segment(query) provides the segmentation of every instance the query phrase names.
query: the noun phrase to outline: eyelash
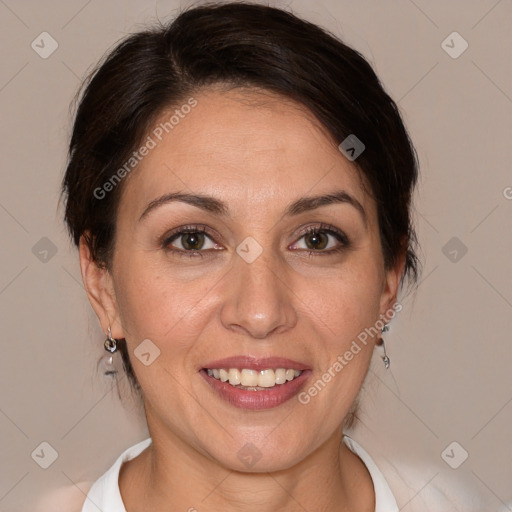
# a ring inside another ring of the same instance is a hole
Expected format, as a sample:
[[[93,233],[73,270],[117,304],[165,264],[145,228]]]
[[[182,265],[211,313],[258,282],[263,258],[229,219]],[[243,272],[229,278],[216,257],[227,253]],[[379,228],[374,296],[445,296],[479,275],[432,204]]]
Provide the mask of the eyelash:
[[[299,249],[307,252],[309,257],[314,256],[326,256],[341,252],[350,246],[350,242],[347,236],[344,232],[329,224],[322,223],[318,226],[310,226],[301,231],[300,235],[296,243],[304,237],[312,233],[322,233],[334,236],[340,244],[333,249],[325,250],[315,250]],[[190,258],[198,256],[202,258],[205,257],[203,253],[218,250],[214,249],[195,251],[185,251],[181,249],[171,248],[170,244],[184,234],[193,233],[203,233],[212,239],[212,242],[216,243],[213,239],[213,234],[206,227],[198,225],[189,225],[178,228],[165,236],[162,245],[164,249],[180,256]]]

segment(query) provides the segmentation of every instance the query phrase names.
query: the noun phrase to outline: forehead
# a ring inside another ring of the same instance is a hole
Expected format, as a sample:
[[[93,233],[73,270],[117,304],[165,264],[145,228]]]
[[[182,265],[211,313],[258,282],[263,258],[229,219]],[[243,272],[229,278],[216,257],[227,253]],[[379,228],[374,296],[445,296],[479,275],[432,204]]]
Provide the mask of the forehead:
[[[273,94],[239,89],[229,91],[209,90],[193,95],[196,105],[191,109],[177,106],[161,114],[148,134],[153,146],[140,161],[128,180],[121,203],[130,203],[132,211],[140,211],[145,204],[161,194],[178,190],[215,195],[229,202],[230,195],[240,201],[249,199],[253,208],[268,208],[269,204],[288,200],[307,193],[318,194],[341,188],[356,197],[366,207],[370,198],[365,194],[357,167],[340,153],[335,143],[314,116],[302,106]]]

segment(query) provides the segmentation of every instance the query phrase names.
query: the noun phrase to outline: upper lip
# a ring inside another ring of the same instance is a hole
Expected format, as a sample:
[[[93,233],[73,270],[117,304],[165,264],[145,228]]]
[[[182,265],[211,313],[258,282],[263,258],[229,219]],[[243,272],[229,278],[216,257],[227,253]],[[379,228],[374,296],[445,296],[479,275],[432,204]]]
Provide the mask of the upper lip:
[[[288,358],[280,357],[271,357],[259,358],[247,355],[238,355],[205,363],[199,368],[216,369],[226,368],[249,369],[259,371],[267,369],[278,368],[301,370],[307,370],[311,368],[308,365]]]

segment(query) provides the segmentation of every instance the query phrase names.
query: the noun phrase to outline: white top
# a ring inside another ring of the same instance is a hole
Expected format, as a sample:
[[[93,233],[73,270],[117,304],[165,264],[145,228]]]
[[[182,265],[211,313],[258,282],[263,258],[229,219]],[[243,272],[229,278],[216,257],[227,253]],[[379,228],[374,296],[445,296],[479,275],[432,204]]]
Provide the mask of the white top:
[[[125,450],[118,458],[109,470],[105,473],[94,483],[89,492],[81,512],[96,512],[100,510],[106,512],[126,512],[119,489],[119,474],[121,466],[124,462],[133,459],[151,444],[151,437]],[[360,458],[368,469],[374,485],[376,505],[375,512],[399,512],[399,508],[386,480],[368,453],[353,439],[345,435],[343,439],[348,448]]]

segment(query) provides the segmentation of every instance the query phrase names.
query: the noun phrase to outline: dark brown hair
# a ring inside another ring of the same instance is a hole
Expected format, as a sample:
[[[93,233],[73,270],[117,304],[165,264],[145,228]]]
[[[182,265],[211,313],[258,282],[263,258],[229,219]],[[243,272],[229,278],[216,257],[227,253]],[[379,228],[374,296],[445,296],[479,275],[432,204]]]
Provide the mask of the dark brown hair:
[[[131,35],[117,45],[84,82],[71,137],[68,162],[62,189],[66,198],[65,219],[75,244],[84,236],[96,263],[110,269],[115,241],[116,213],[125,180],[113,188],[104,200],[94,193],[113,177],[139,145],[155,120],[166,109],[184,103],[197,91],[214,84],[225,84],[230,87],[252,87],[272,92],[303,105],[318,119],[337,145],[352,133],[365,144],[365,149],[355,162],[377,205],[379,227],[385,265],[389,269],[405,254],[405,269],[402,277],[415,281],[418,275],[418,261],[414,250],[416,239],[411,220],[411,199],[418,172],[417,157],[395,103],[385,91],[372,68],[362,55],[319,27],[278,8],[241,2],[202,5],[185,11],[172,22]],[[125,346],[121,344],[126,371],[134,387],[138,386]]]

